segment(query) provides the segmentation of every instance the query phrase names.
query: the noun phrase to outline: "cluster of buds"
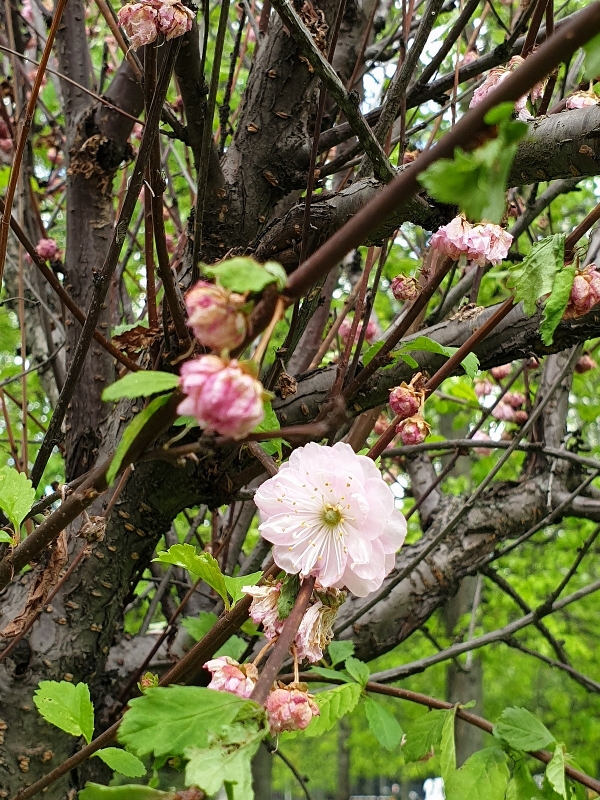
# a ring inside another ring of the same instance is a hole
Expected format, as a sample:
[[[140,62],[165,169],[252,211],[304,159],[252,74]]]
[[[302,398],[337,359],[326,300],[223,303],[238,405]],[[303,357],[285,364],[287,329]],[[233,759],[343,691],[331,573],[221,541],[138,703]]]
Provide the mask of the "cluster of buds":
[[[513,56],[506,67],[500,67],[492,69],[486,77],[482,85],[476,89],[470,103],[470,109],[480,104],[487,95],[504,80],[512,72],[520,66],[524,62],[524,58],[520,56]],[[528,97],[534,102],[542,97],[547,81],[543,81],[535,85],[528,94],[520,98],[515,104],[515,113],[517,118],[521,121],[527,121],[532,119],[532,116],[527,109],[527,101]]]
[[[566,319],[582,316],[590,312],[592,308],[600,302],[600,274],[597,270],[595,264],[591,264],[583,268],[575,277],[571,290],[569,302],[563,316]]]
[[[415,278],[402,275],[398,275],[393,280],[391,284],[391,290],[395,299],[399,301],[413,301],[418,297],[420,292],[418,284]]]
[[[597,105],[600,101],[600,97],[592,91],[585,92],[583,91],[578,91],[569,96],[566,101],[566,110],[574,110]]]
[[[168,40],[181,36],[191,29],[195,13],[177,0],[143,0],[139,2],[128,3],[118,11],[118,20],[129,38],[132,47],[136,49],[155,41],[160,33],[164,34]]]
[[[317,583],[311,598],[311,602],[300,624],[294,640],[295,654],[299,661],[306,660],[315,664],[323,658],[323,652],[333,638],[333,625],[339,608],[346,596],[345,592],[335,588],[324,588]],[[285,620],[279,617],[279,602],[281,595],[282,581],[277,581],[258,586],[246,586],[243,590],[253,598],[249,611],[251,619],[257,624],[262,624],[265,635],[270,641],[276,640],[283,628]]]
[[[350,343],[350,337],[353,321],[345,317],[340,326],[338,332],[340,338],[347,348]],[[369,319],[366,329],[365,335],[365,339],[368,344],[372,344],[377,339],[380,332],[379,331],[377,324],[373,319]],[[355,337],[352,343],[353,344],[358,341],[363,325],[362,319],[357,326]]]
[[[244,342],[247,332],[247,321],[242,309],[246,301],[243,295],[233,293],[220,286],[203,281],[199,281],[185,296],[185,300],[188,317],[188,324],[192,329],[196,338],[200,344],[219,352],[223,350],[233,350]]]
[[[413,445],[423,443],[430,431],[430,427],[426,422],[423,416],[423,408],[425,400],[425,394],[422,387],[424,382],[422,373],[417,373],[411,380],[410,385],[404,382],[390,391],[389,403],[394,415],[401,418],[396,427],[396,432],[404,445]]]
[[[42,238],[38,242],[35,249],[38,255],[45,260],[52,261],[58,257],[60,251],[57,242],[51,238],[46,239]]]
[[[528,413],[521,407],[526,403],[526,398],[522,393],[516,392],[506,392],[502,399],[492,411],[492,416],[500,421],[514,422],[518,425],[523,425],[528,419]]]
[[[180,380],[181,389],[187,396],[179,405],[177,410],[180,415],[189,415],[195,417],[206,432],[215,432],[236,439],[244,439],[264,418],[264,408],[263,404],[264,392],[262,385],[251,372],[249,365],[234,360],[226,361],[214,355],[205,355],[182,364]]]
[[[575,373],[582,374],[596,368],[597,364],[589,354],[585,354],[580,357],[576,363],[575,368]]]
[[[462,256],[483,267],[487,261],[494,265],[500,264],[506,257],[513,239],[512,235],[499,226],[491,223],[479,223],[474,225],[467,221],[463,216],[459,215],[448,224],[438,229],[431,238],[431,246],[456,261]]]

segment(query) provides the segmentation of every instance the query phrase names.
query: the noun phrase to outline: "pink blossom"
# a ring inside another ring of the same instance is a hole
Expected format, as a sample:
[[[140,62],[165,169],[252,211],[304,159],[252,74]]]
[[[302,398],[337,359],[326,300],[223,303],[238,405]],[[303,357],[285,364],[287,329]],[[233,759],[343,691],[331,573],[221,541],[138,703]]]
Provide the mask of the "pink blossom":
[[[431,246],[453,259],[457,260],[463,255],[482,267],[488,261],[494,265],[500,264],[508,253],[513,237],[508,232],[497,225],[490,223],[481,223],[473,225],[460,215],[451,221],[448,225],[440,227],[431,238]]]
[[[40,257],[46,260],[55,260],[59,252],[58,246],[55,240],[51,238],[46,239],[42,238],[38,242],[36,246],[36,251]]]
[[[496,88],[509,74],[523,64],[524,60],[521,56],[514,56],[510,60],[506,68],[500,67],[490,70],[482,85],[476,89],[471,100],[469,107],[474,108],[482,102],[492,90]],[[523,95],[515,104],[515,113],[518,119],[522,121],[527,121],[533,118],[526,107],[527,97],[529,96],[533,102],[542,97],[546,84],[546,80],[535,85],[528,95]]]
[[[474,391],[478,398],[485,396],[490,395],[493,390],[493,385],[490,381],[486,380],[476,381],[474,387]]]
[[[487,442],[491,441],[490,437],[482,431],[476,431],[471,438],[475,441]],[[480,455],[485,456],[489,456],[492,452],[491,448],[481,447],[477,447],[479,448],[474,448],[474,452]]]
[[[24,20],[33,26],[34,22],[33,9],[32,10],[31,0],[24,0],[21,10],[21,14]]]
[[[582,316],[588,313],[596,305],[600,302],[600,273],[597,272],[595,263],[587,266],[575,276],[571,290],[569,302],[563,316],[566,319]]]
[[[573,110],[596,105],[600,102],[600,97],[593,92],[587,92],[579,91],[581,92],[576,92],[566,99],[566,110]]]
[[[491,412],[493,417],[500,421],[514,421],[515,415],[515,411],[511,406],[504,402],[499,402]]]
[[[419,295],[419,289],[417,281],[413,278],[402,275],[398,275],[393,280],[391,284],[391,290],[395,299],[399,301],[414,301]]]
[[[461,66],[465,66],[475,61],[478,57],[477,53],[473,50],[468,50],[462,57],[460,61]]]
[[[296,652],[299,661],[306,660],[314,664],[323,658],[323,651],[329,644],[333,638],[333,624],[336,618],[338,608],[344,600],[346,595],[338,590],[329,590],[328,595],[333,591],[338,595],[333,598],[333,604],[324,604],[319,600],[309,607],[302,620],[295,638]]]
[[[13,144],[13,140],[10,138],[0,138],[0,151],[5,152],[3,153],[9,154],[12,152]]]
[[[524,404],[526,399],[524,395],[518,392],[506,392],[503,398],[503,402],[509,405],[514,409],[518,409]]]
[[[331,447],[310,443],[295,450],[276,475],[261,485],[253,498],[260,511],[262,536],[273,544],[273,557],[276,564],[288,573],[304,576],[315,575],[324,587],[348,588],[353,594],[362,597],[379,588],[395,562],[394,555],[403,543],[406,533],[406,522],[401,513],[395,509],[394,496],[371,459],[356,454],[348,444],[340,442]]]
[[[231,350],[242,344],[246,336],[247,330],[246,316],[240,311],[245,302],[245,298],[241,295],[233,293],[219,286],[200,280],[185,296],[185,300],[188,317],[188,325],[193,329],[195,337],[203,345],[217,351]]]
[[[320,710],[310,695],[303,689],[291,686],[283,688],[277,688],[268,694],[266,708],[270,729],[273,734],[285,731],[304,730],[309,724],[313,717],[320,715]]]
[[[231,657],[223,656],[207,661],[203,667],[212,674],[212,679],[207,688],[231,693],[244,698],[249,698],[255,686],[258,676],[256,668],[252,664],[241,665]]]
[[[278,611],[278,602],[280,597],[282,582],[280,581],[274,583],[270,583],[260,586],[249,586],[243,587],[243,591],[250,595],[253,599],[249,611],[251,619],[258,625],[262,624],[265,635],[271,640],[275,639],[280,634],[284,621],[279,618]]]
[[[399,434],[403,445],[406,446],[417,445],[423,443],[429,434],[431,428],[420,414],[416,414],[398,423],[395,431]]]
[[[158,35],[158,12],[149,2],[138,2],[136,3],[128,3],[119,10],[117,15],[119,23],[122,26],[130,41],[132,48],[136,49],[140,47],[151,43],[155,41]]]
[[[588,354],[585,354],[578,359],[575,368],[575,373],[582,374],[596,368],[597,365],[593,358]]]
[[[500,67],[490,70],[483,83],[476,89],[468,107],[473,108],[480,104],[494,88],[498,85],[508,76],[509,71],[503,67]]]
[[[180,36],[191,30],[194,13],[180,2],[176,0],[161,0],[158,15],[158,22],[159,30],[165,34],[167,40]]]
[[[528,413],[524,410],[516,410],[514,416],[514,421],[518,426],[524,425],[527,421],[529,417]]]
[[[64,155],[54,147],[49,147],[46,154],[49,160],[53,165],[57,166],[61,166],[64,162]]]
[[[227,363],[214,355],[206,355],[182,364],[180,381],[182,390],[188,396],[178,405],[178,414],[195,416],[207,432],[212,431],[237,439],[243,439],[264,419],[263,399],[263,388],[260,382],[243,370],[240,364],[234,360]]]
[[[344,343],[347,348],[350,341],[350,334],[353,321],[347,317],[342,322],[338,330],[338,334]],[[376,322],[371,318],[368,323],[365,335],[365,339],[369,345],[379,336],[379,330]],[[354,344],[358,341],[362,329],[363,321],[361,320],[358,324],[352,344]]]
[[[395,415],[404,419],[411,417],[417,413],[420,407],[423,394],[417,392],[408,385],[403,382],[400,386],[396,387],[390,392],[389,401],[390,406]]]
[[[493,377],[498,380],[502,380],[510,375],[512,371],[512,365],[509,363],[492,368],[490,371]]]
[[[373,430],[375,434],[380,435],[384,433],[387,429],[389,425],[389,421],[384,414],[380,414],[374,426]]]

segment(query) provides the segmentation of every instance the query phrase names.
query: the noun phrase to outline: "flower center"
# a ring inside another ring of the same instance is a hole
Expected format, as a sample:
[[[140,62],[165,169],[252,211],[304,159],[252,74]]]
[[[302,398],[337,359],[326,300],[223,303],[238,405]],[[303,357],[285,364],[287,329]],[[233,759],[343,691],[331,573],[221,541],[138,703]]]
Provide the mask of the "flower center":
[[[322,522],[329,527],[337,527],[344,519],[339,507],[329,504],[325,504],[321,516]]]

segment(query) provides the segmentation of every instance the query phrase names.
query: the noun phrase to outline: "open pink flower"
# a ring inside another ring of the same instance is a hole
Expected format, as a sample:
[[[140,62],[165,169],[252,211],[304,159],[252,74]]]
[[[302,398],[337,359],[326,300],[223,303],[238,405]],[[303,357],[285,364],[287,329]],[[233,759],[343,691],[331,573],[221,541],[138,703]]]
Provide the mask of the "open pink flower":
[[[401,513],[395,509],[394,496],[371,459],[356,454],[348,444],[338,443],[331,447],[310,443],[295,450],[276,475],[261,485],[254,496],[262,518],[259,529],[266,540],[273,543],[273,557],[276,564],[288,573],[304,576],[315,575],[324,587],[348,588],[353,594],[362,597],[379,588],[395,562],[394,554],[403,543],[406,533],[406,522]]]
[[[271,733],[277,733],[285,731],[304,730],[309,724],[313,717],[320,715],[320,710],[307,691],[293,686],[282,688],[277,688],[268,695],[266,703],[266,709]]]
[[[57,256],[59,252],[58,246],[55,240],[51,238],[46,239],[42,238],[38,242],[36,246],[36,251],[40,257],[46,260],[54,260]]]
[[[180,2],[177,0],[162,0],[159,5],[158,14],[158,22],[159,30],[165,34],[167,40],[180,36],[191,30],[194,13]]]
[[[490,70],[482,85],[476,89],[468,107],[473,108],[480,104],[484,98],[504,80],[513,71],[523,64],[525,59],[520,56],[515,56],[511,58],[506,67],[500,67]],[[515,113],[517,118],[521,121],[527,121],[533,118],[526,106],[528,95],[533,102],[542,97],[547,80],[535,85],[528,94],[520,98],[515,104]]]
[[[231,657],[223,656],[207,661],[203,667],[213,675],[208,688],[231,693],[246,698],[250,697],[258,678],[256,667],[251,664],[241,665]]]
[[[431,237],[431,246],[453,259],[458,260],[463,255],[482,267],[487,261],[494,265],[500,264],[506,256],[512,242],[512,235],[497,225],[490,223],[481,223],[473,225],[462,216],[458,216],[445,226],[440,227]]]
[[[595,264],[590,264],[575,276],[571,290],[569,302],[563,316],[566,319],[582,316],[588,313],[596,305],[600,302],[600,273],[598,273]]]
[[[475,382],[474,389],[476,396],[480,398],[491,394],[493,390],[493,384],[488,380],[481,380]]]
[[[581,92],[576,92],[567,98],[566,103],[566,110],[573,110],[596,105],[600,102],[600,97],[593,92],[587,92],[579,91]]]
[[[227,363],[217,356],[206,355],[182,364],[181,372],[181,389],[188,396],[178,405],[178,414],[195,416],[206,431],[215,431],[223,435],[238,439],[246,437],[264,418],[263,398],[263,388],[260,382],[243,370],[238,362],[234,360]]]
[[[158,12],[150,3],[146,2],[127,3],[117,13],[119,24],[122,26],[130,41],[132,48],[136,49],[140,47],[151,43],[155,41],[158,35]]]
[[[200,280],[185,296],[185,300],[188,317],[188,325],[193,329],[195,337],[203,345],[217,351],[231,350],[241,345],[245,338],[247,330],[246,317],[240,310],[246,301],[242,295],[232,293],[222,287]]]
[[[481,431],[476,431],[471,438],[475,441],[487,442],[491,441],[488,435]],[[479,455],[485,456],[489,456],[492,452],[491,448],[483,447],[476,447],[473,451]]]

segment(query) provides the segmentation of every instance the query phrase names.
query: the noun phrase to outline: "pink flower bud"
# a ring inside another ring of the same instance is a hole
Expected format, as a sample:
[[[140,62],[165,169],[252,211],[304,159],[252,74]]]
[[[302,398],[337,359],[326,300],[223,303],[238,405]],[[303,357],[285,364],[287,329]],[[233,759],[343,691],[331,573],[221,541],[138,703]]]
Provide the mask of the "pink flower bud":
[[[412,387],[404,383],[390,391],[389,403],[394,415],[399,416],[404,420],[417,414],[421,404],[422,395],[416,392]]]
[[[419,289],[417,281],[413,278],[402,275],[398,275],[393,280],[391,284],[391,290],[395,299],[399,301],[411,301],[416,299],[419,295]]]
[[[593,92],[576,92],[566,99],[566,110],[572,110],[579,109],[596,105],[600,102],[600,97]]]
[[[249,698],[259,677],[255,666],[251,664],[241,665],[231,657],[224,656],[207,661],[203,667],[212,674],[212,679],[207,688],[231,693],[244,698]]]
[[[575,373],[582,374],[596,368],[597,365],[593,358],[588,354],[584,354],[584,355],[580,357],[576,364],[575,369]]]
[[[597,272],[595,264],[590,264],[583,269],[574,279],[568,304],[563,316],[566,319],[582,316],[590,312],[592,308],[600,302],[600,274]]]
[[[51,238],[46,239],[40,239],[36,246],[36,251],[41,258],[52,261],[56,258],[59,252],[58,246],[55,240]]]
[[[389,422],[385,415],[380,414],[374,426],[373,430],[375,434],[380,435],[384,433],[387,429],[389,425]]]
[[[182,390],[187,396],[178,406],[178,414],[195,416],[207,432],[212,431],[237,439],[243,439],[264,419],[263,399],[263,388],[260,382],[243,370],[238,362],[233,360],[228,363],[214,355],[206,355],[182,364],[180,383]]]
[[[430,427],[419,413],[398,423],[396,431],[400,436],[403,445],[407,446],[420,444],[425,441],[430,431]]]
[[[246,316],[240,310],[246,301],[242,295],[232,293],[222,287],[200,280],[184,297],[189,318],[188,325],[193,329],[195,337],[202,345],[218,351],[234,349],[243,343],[247,332]]]
[[[524,395],[518,392],[507,392],[503,398],[503,402],[509,405],[514,409],[518,409],[524,404],[526,399]]]
[[[180,2],[176,0],[163,0],[159,3],[158,20],[158,26],[160,31],[165,34],[167,40],[181,36],[191,29],[194,13]]]
[[[49,147],[47,151],[47,156],[49,160],[53,165],[57,166],[61,166],[64,162],[64,157],[63,153],[59,151],[54,147]]]
[[[491,412],[493,417],[500,421],[514,421],[515,417],[515,411],[511,406],[504,402],[499,402],[496,406]]]
[[[271,733],[275,734],[284,731],[302,730],[306,728],[314,716],[320,716],[320,710],[312,698],[305,689],[290,687],[274,689],[267,697],[266,707]]]
[[[497,380],[501,380],[507,377],[511,374],[512,369],[512,365],[510,364],[506,364],[492,368],[490,371],[493,377]]]
[[[481,431],[476,431],[472,438],[475,441],[487,442],[491,441],[488,435]],[[488,456],[492,453],[492,449],[484,447],[478,447],[474,448],[474,452],[480,455],[484,456]]]
[[[13,140],[10,138],[0,138],[0,151],[5,152],[3,153],[9,154],[12,152],[13,144]]]
[[[483,380],[481,381],[476,381],[474,388],[475,393],[479,399],[484,396],[490,395],[493,390],[493,386],[491,382],[487,380]]]
[[[521,426],[525,424],[528,420],[529,416],[527,412],[523,410],[516,410],[514,414],[514,421],[517,425]]]
[[[350,340],[350,336],[353,320],[346,318],[342,322],[338,330],[338,334],[346,347],[349,345]],[[370,319],[367,325],[365,336],[365,340],[368,344],[372,344],[374,340],[378,337],[379,333],[378,327],[374,320]],[[352,344],[356,344],[360,336],[363,322],[362,319],[358,324]]]
[[[144,45],[150,44],[156,40],[158,33],[158,12],[149,2],[138,2],[136,3],[128,3],[119,10],[117,15],[119,23],[122,26],[130,41],[132,48],[136,49]]]

